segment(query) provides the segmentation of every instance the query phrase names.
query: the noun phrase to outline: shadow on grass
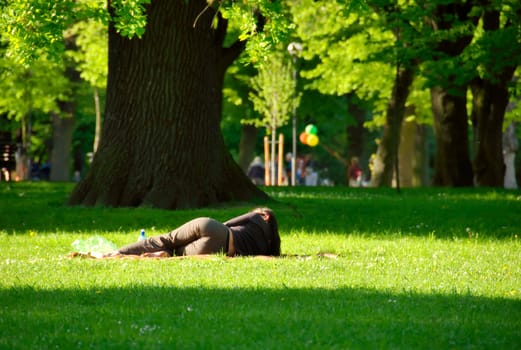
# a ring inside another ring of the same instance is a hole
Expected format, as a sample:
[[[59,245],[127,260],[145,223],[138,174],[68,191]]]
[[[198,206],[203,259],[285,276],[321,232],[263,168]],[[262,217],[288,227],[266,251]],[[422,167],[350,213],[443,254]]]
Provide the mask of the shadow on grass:
[[[521,233],[519,229],[519,214],[521,210],[521,192],[492,189],[469,189],[427,188],[405,189],[398,195],[394,189],[358,188],[308,188],[299,189],[297,193],[287,188],[272,189],[271,194],[293,209],[286,214],[292,227],[301,224],[305,231],[325,232],[344,234],[357,234],[373,236],[397,235],[412,236],[431,236],[439,238],[486,238],[499,239],[514,238]]]
[[[265,188],[275,201],[262,204],[231,204],[227,207],[174,211],[144,208],[69,207],[65,203],[73,184],[29,184],[0,185],[0,210],[2,222],[0,229],[10,233],[25,233],[31,230],[38,232],[54,232],[137,231],[141,228],[157,228],[157,233],[165,232],[197,216],[211,216],[219,220],[226,220],[258,205],[269,205],[277,212],[282,235],[295,229],[305,232],[324,232],[343,235],[353,234],[368,235],[389,235],[434,236],[440,238],[512,238],[519,234],[519,214],[521,210],[521,197],[518,192],[492,189],[440,189],[436,188],[406,189],[399,195],[392,189],[357,189],[342,187],[303,187]]]
[[[225,289],[150,287],[136,286],[131,288],[82,290],[35,290],[27,287],[0,291],[0,348],[18,349],[77,348],[129,349],[201,348],[281,349],[312,348],[343,349],[349,348],[452,349],[478,348],[513,349],[521,347],[521,306],[520,301],[456,295],[444,295],[388,294],[369,290],[351,289],[326,290],[322,289]]]

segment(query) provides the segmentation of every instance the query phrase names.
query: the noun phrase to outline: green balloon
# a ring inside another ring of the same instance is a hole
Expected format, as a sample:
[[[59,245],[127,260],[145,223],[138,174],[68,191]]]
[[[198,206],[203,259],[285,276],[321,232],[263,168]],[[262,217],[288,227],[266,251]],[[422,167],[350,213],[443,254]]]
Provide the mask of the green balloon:
[[[316,135],[318,130],[316,126],[312,124],[308,124],[305,129],[305,130],[308,134],[315,135]]]

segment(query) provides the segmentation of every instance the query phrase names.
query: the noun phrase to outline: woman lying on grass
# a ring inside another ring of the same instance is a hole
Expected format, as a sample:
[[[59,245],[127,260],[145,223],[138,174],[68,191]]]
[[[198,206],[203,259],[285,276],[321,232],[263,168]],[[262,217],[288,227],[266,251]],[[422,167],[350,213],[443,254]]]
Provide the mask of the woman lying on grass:
[[[171,232],[126,245],[114,252],[105,255],[105,257],[113,257],[123,255],[163,256],[187,256],[223,253],[229,256],[280,256],[280,239],[277,220],[272,210],[268,208],[257,208],[247,213],[229,220],[223,223],[207,217],[200,217],[187,222]]]

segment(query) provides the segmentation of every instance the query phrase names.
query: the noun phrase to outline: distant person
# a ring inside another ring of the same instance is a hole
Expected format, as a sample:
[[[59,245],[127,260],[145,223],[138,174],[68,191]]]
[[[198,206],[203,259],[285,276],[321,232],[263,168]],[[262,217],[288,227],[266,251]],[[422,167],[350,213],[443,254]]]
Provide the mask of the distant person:
[[[297,156],[295,162],[296,176],[295,174],[296,179],[295,181],[297,185],[304,185],[305,169],[305,159],[299,156]]]
[[[31,180],[36,181],[40,180],[40,166],[37,162],[31,161],[31,170],[30,174]]]
[[[51,164],[50,162],[45,162],[42,166],[40,170],[40,176],[41,180],[46,180],[46,181],[50,180]]]
[[[312,183],[314,176],[310,174],[313,171],[315,163],[313,159],[312,155],[308,154],[303,158],[299,158],[298,161],[298,168],[297,168],[299,172],[298,178],[300,179],[299,183],[302,185],[309,185],[311,181]],[[311,180],[307,180],[310,175],[311,175]]]
[[[318,174],[314,167],[316,163],[310,158],[309,157],[307,164],[306,170],[305,172],[306,176],[304,181],[306,186],[317,186],[318,184]]]
[[[252,162],[249,166],[247,173],[247,175],[255,185],[264,185],[265,183],[264,179],[265,177],[265,168],[259,156],[256,156]]]
[[[318,173],[311,167],[307,167],[306,170],[305,185],[308,186],[317,186],[318,184]]]
[[[114,252],[107,254],[106,257],[110,257],[122,255],[169,256],[190,256],[223,253],[229,256],[254,256],[258,255],[271,256],[280,256],[280,239],[277,220],[272,210],[268,208],[255,208],[249,212],[222,223],[209,217],[200,217],[187,222],[179,227],[168,233],[150,238],[126,245]]]
[[[358,157],[352,157],[348,168],[349,186],[352,187],[362,187],[363,183],[363,176],[362,178],[363,173],[361,168],[359,165],[359,161]]]

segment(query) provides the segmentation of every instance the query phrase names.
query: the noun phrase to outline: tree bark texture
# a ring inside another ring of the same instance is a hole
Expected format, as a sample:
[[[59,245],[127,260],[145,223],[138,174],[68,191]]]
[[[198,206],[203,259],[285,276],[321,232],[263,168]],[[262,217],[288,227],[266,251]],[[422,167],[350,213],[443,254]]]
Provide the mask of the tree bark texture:
[[[394,83],[393,93],[386,112],[386,120],[374,162],[374,166],[371,181],[372,186],[379,187],[390,187],[392,183],[394,171],[393,167],[396,155],[394,149],[398,140],[400,133],[405,110],[405,105],[414,77],[414,70],[411,68],[400,69]]]
[[[469,145],[467,115],[466,100],[464,92],[459,95],[449,93],[445,90],[439,87],[431,88],[431,100],[434,119],[434,128],[436,144],[436,151],[434,165],[435,171],[433,181],[433,185],[438,186],[452,186],[456,187],[469,186],[473,185],[473,175],[469,154]]]
[[[416,131],[414,143],[415,147],[413,162],[413,182],[412,186],[417,187],[427,186],[430,184],[429,163],[430,156],[429,151],[428,134],[428,130],[431,130],[431,127],[424,124],[416,124]]]
[[[223,77],[226,69],[240,53],[243,43],[224,49],[222,45],[226,31],[226,22],[203,0],[153,0],[147,8],[147,28],[142,38],[127,39],[117,34],[113,26],[109,27],[109,70],[104,124],[101,143],[86,177],[74,190],[70,198],[70,204],[121,206],[147,206],[171,209],[202,207],[221,202],[243,200],[267,196],[253,185],[226,150],[220,129]],[[217,28],[211,28],[214,17],[219,19]]]
[[[401,131],[399,154],[400,180],[401,187],[418,187],[428,185],[428,151],[426,133],[426,125],[419,124],[415,121],[408,121],[404,120]],[[405,114],[413,113],[413,108]]]
[[[476,185],[480,186],[503,187],[505,168],[503,160],[502,137],[502,129],[505,111],[508,103],[508,92],[506,84],[494,84],[489,81],[485,81],[481,80],[472,85],[473,99],[473,113],[474,135],[475,140],[474,145],[475,156],[473,162],[473,166]]]
[[[488,70],[484,78],[476,78],[471,85],[473,96],[472,118],[474,130],[474,154],[473,165],[475,181],[477,186],[503,187],[504,181],[505,166],[503,161],[502,136],[502,130],[505,112],[509,101],[508,85],[513,76],[516,65],[503,65],[500,70],[492,74],[492,67],[485,66]],[[488,11],[483,17],[483,26],[485,31],[496,31],[500,29],[500,13],[496,11]],[[513,49],[512,55],[520,56],[519,47],[513,44],[511,50]],[[497,53],[494,48],[490,48],[489,57],[494,57]],[[495,49],[501,51],[500,47]]]
[[[401,186],[406,187],[413,187],[413,179],[414,175],[413,170],[413,162],[415,154],[415,136],[417,128],[417,124],[413,121],[409,122],[404,120],[402,124],[400,136],[399,159],[399,166],[400,182]]]

